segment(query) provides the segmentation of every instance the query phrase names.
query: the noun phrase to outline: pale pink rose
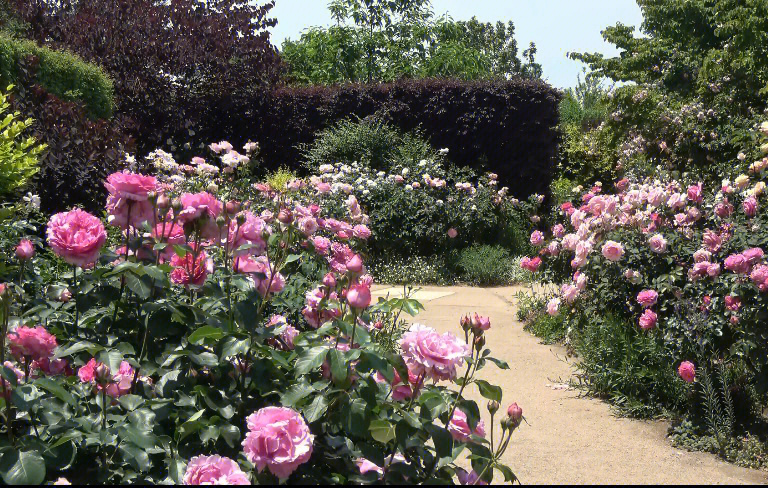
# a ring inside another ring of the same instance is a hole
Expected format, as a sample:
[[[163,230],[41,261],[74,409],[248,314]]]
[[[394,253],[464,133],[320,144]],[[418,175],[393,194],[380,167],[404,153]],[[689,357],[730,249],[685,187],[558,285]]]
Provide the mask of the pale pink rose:
[[[642,290],[637,296],[637,302],[645,308],[648,308],[656,304],[658,299],[658,293],[654,290]]]
[[[758,208],[758,202],[756,198],[752,196],[744,200],[745,201],[741,204],[745,214],[750,217],[754,217],[756,215]]]
[[[742,274],[746,274],[750,272],[750,266],[749,262],[746,257],[742,254],[732,254],[725,259],[724,265],[726,269],[735,273]]]
[[[59,376],[57,375],[71,376],[74,372],[67,361],[63,359],[58,359],[42,358],[34,361],[30,364],[30,369],[39,371],[49,376]]]
[[[623,246],[619,243],[614,241],[607,241],[602,248],[602,253],[604,257],[610,261],[615,262],[620,260],[624,254],[624,250]]]
[[[722,237],[718,234],[713,231],[708,229],[704,232],[703,239],[703,244],[705,249],[713,253],[719,251],[722,245]]]
[[[327,255],[329,250],[331,246],[331,241],[325,237],[319,236],[314,236],[311,240],[312,245],[319,254],[324,256]]]
[[[370,304],[371,300],[371,293],[370,286],[359,283],[351,285],[347,293],[347,300],[350,306],[355,309],[360,310],[367,308]]]
[[[536,230],[531,234],[530,239],[530,243],[535,246],[538,246],[544,243],[544,236],[542,232],[538,230]]]
[[[673,193],[666,202],[668,206],[673,209],[677,209],[682,208],[685,204],[687,196],[679,193]]]
[[[763,250],[760,248],[751,248],[746,250],[741,253],[743,255],[750,265],[755,265],[762,261],[764,254]]]
[[[695,263],[706,262],[711,261],[712,257],[712,253],[704,249],[698,249],[693,255],[694,261]]]
[[[448,237],[452,239],[457,237],[458,233],[456,229],[454,228],[450,228],[447,232]]]
[[[696,373],[694,364],[689,361],[683,361],[678,368],[678,373],[681,378],[685,381],[689,383],[693,382],[695,379],[695,373]]]
[[[552,227],[552,232],[554,236],[555,237],[559,239],[564,237],[566,232],[565,227],[561,224],[557,224]]]
[[[367,240],[371,235],[371,231],[367,226],[362,224],[358,224],[353,227],[353,235],[357,238],[363,240]]]
[[[568,234],[563,237],[562,244],[563,248],[567,250],[574,251],[579,243],[579,237],[575,234]]]
[[[475,312],[471,319],[471,324],[474,329],[484,331],[489,330],[491,326],[490,318],[486,316],[482,316],[476,313]]]
[[[106,240],[107,236],[102,222],[96,217],[80,209],[74,209],[68,212],[58,213],[52,216],[47,226],[47,240],[54,253],[71,265],[86,268],[91,267],[99,257],[100,251]]]
[[[237,273],[250,274],[258,293],[263,297],[268,294],[273,294],[281,292],[285,286],[285,278],[280,272],[274,273],[273,268],[266,256],[259,256],[255,258],[248,256],[236,258],[234,265]]]
[[[640,317],[639,320],[639,324],[640,328],[644,330],[648,330],[652,329],[656,326],[657,320],[657,315],[651,309],[646,309]]]
[[[624,278],[633,283],[637,283],[641,280],[641,275],[638,271],[634,270],[628,269],[624,271]]]
[[[186,469],[183,480],[183,485],[250,485],[251,483],[247,476],[236,462],[229,458],[216,455],[211,456],[197,456],[192,458],[189,462]]]
[[[627,178],[622,178],[622,179],[618,181],[615,185],[618,190],[623,192],[627,190],[629,186],[630,182]]]
[[[410,328],[402,337],[400,341],[403,359],[409,367],[418,375],[424,375],[434,380],[450,380],[456,377],[456,369],[463,365],[465,357],[469,356],[471,352],[470,346],[449,333],[440,334],[434,329],[415,323]]]
[[[7,335],[7,341],[11,353],[19,362],[23,362],[28,358],[32,360],[40,360],[50,358],[57,346],[57,341],[55,336],[51,334],[42,326],[30,327],[23,326],[18,327]]]
[[[347,270],[356,273],[363,273],[364,267],[361,257],[357,254],[352,254],[347,260],[345,264]]]
[[[15,249],[15,253],[18,259],[24,261],[31,259],[35,254],[35,249],[34,245],[30,240],[26,239],[21,239]]]
[[[106,387],[106,391],[107,395],[113,398],[118,398],[131,392],[132,387],[135,376],[135,371],[128,362],[122,360],[118,372],[112,377],[112,381]]]
[[[375,472],[379,474],[383,474],[383,468],[380,467],[367,459],[363,458],[360,458],[355,462],[359,469],[361,474],[365,474],[369,472]]]
[[[572,304],[580,294],[580,291],[576,285],[566,284],[561,287],[561,293],[568,304]]]
[[[708,276],[713,278],[721,274],[721,269],[720,264],[714,263],[710,263],[707,268],[706,273]]]
[[[573,277],[574,282],[577,288],[581,291],[585,290],[588,280],[587,275],[577,270]]]
[[[715,214],[722,218],[727,218],[733,213],[734,209],[733,205],[729,202],[726,197],[722,202],[718,203],[715,207]]]
[[[547,306],[547,312],[550,316],[554,316],[558,315],[561,302],[562,301],[558,298],[553,298],[548,301]]]
[[[283,480],[288,478],[300,465],[309,461],[313,448],[314,437],[301,415],[292,409],[281,407],[265,407],[250,415],[247,419],[247,426],[249,430],[243,443],[243,450],[248,460],[255,465],[256,469],[260,472],[266,467],[274,475]]]
[[[768,266],[761,264],[756,266],[755,266],[750,275],[750,278],[754,284],[760,288],[760,291],[768,291]]]
[[[473,431],[468,424],[467,414],[458,408],[455,410],[447,428],[454,440],[462,442],[466,442],[470,441],[473,434],[479,437],[485,437],[484,422],[480,420]]]
[[[560,245],[558,241],[553,240],[547,245],[546,250],[547,253],[552,256],[556,256],[559,254],[560,250]]]
[[[660,254],[666,252],[667,248],[667,240],[660,234],[656,234],[649,239],[649,245],[652,251]]]

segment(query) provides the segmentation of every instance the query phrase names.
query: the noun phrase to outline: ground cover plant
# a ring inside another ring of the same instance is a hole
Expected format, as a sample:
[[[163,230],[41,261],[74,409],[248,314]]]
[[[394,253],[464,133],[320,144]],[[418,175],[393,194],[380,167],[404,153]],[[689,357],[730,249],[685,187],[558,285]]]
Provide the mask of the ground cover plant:
[[[228,484],[273,483],[416,483],[440,481],[476,484],[516,477],[499,461],[523,415],[516,403],[501,411],[502,390],[474,376],[484,366],[509,367],[491,356],[483,334],[492,324],[478,314],[457,319],[457,334],[440,334],[426,325],[405,326],[401,314],[417,315],[422,305],[408,296],[371,303],[371,281],[362,258],[369,232],[359,208],[319,202],[316,188],[305,181],[276,176],[256,184],[244,177],[256,143],[239,150],[223,142],[210,145],[210,153],[181,165],[163,151],[154,151],[148,162],[156,171],[156,177],[128,170],[107,176],[106,221],[76,207],[50,216],[45,225],[45,244],[33,235],[21,238],[6,256],[5,281],[0,287],[2,388],[0,400],[0,476],[9,484],[52,482]],[[483,407],[463,397],[468,388],[476,388],[490,401]],[[29,208],[25,224],[34,234],[35,210]],[[493,421],[487,426],[480,419],[480,408],[487,408]],[[470,473],[455,464],[468,454]]]
[[[696,431],[714,437],[718,452],[724,453],[740,432],[762,432],[764,421],[760,413],[768,400],[768,333],[765,329],[768,266],[766,259],[765,173],[768,158],[764,157],[750,164],[749,171],[715,185],[701,183],[695,173],[676,176],[659,168],[654,178],[624,178],[609,186],[598,183],[587,189],[576,188],[573,199],[560,204],[550,228],[533,231],[529,241],[539,249],[538,255],[521,259],[521,266],[535,273],[543,281],[560,287],[544,306],[548,316],[540,316],[534,328],[552,337],[558,328],[581,357],[582,377],[593,392],[612,398],[634,415],[649,416],[667,411],[687,419]],[[760,143],[768,139],[768,123],[761,124],[757,132]]]

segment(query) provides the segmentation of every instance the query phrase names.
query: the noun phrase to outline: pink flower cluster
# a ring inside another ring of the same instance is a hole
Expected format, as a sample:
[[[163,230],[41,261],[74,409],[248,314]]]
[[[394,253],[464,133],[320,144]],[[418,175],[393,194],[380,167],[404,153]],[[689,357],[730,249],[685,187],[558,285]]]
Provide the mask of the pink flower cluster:
[[[53,355],[57,345],[56,337],[49,333],[44,327],[40,326],[32,327],[21,326],[7,334],[7,340],[11,353],[19,362],[36,361],[42,361],[50,359]]]
[[[413,324],[402,337],[400,343],[402,351],[402,356],[410,370],[412,369],[416,375],[427,377],[435,381],[444,380],[450,380],[456,377],[458,367],[463,366],[464,358],[470,355],[471,347],[450,333],[439,334],[435,329],[419,324]]]
[[[116,374],[112,374],[108,366],[99,362],[93,358],[78,370],[78,377],[82,383],[90,383],[95,384],[98,391],[106,388],[106,394],[113,398],[118,398],[131,392],[133,383],[136,378],[134,370],[127,361],[122,361]]]

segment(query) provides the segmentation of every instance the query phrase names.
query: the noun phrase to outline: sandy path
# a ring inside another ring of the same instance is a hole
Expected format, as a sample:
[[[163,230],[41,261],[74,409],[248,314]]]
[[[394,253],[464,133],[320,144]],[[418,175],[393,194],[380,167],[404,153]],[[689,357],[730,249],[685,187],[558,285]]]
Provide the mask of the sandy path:
[[[514,401],[519,403],[529,424],[524,424],[514,435],[505,460],[524,484],[767,484],[768,473],[736,467],[706,453],[693,453],[673,448],[666,437],[667,423],[615,418],[606,402],[582,397],[576,391],[557,388],[557,384],[566,382],[572,372],[561,347],[540,344],[538,339],[524,331],[514,314],[514,295],[519,288],[424,287],[417,297],[427,308],[415,320],[443,331],[450,331],[462,335],[458,320],[462,314],[476,311],[491,318],[492,327],[486,336],[494,356],[506,360],[511,370],[502,371],[490,364],[480,372],[480,376],[504,388],[504,406]],[[487,427],[489,420],[485,406],[486,402],[472,386],[469,396],[480,402]],[[374,295],[385,293],[387,288],[379,285]]]

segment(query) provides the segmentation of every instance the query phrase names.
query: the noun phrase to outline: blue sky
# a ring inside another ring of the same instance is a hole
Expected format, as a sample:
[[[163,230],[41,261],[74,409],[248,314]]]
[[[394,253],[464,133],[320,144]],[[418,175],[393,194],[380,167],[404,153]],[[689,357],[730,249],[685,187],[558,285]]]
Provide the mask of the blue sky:
[[[447,13],[456,20],[465,20],[475,16],[481,21],[489,22],[513,20],[520,52],[531,42],[535,42],[538,50],[536,59],[543,66],[544,76],[553,86],[562,88],[574,86],[582,69],[582,64],[567,58],[567,52],[600,52],[610,55],[618,54],[613,46],[603,41],[599,31],[610,25],[620,22],[638,27],[642,21],[641,11],[634,0],[432,0],[433,9],[437,15]],[[278,24],[273,30],[273,42],[279,47],[285,38],[297,39],[303,30],[312,26],[330,26],[332,22],[326,0],[277,0],[271,15],[278,19]]]

